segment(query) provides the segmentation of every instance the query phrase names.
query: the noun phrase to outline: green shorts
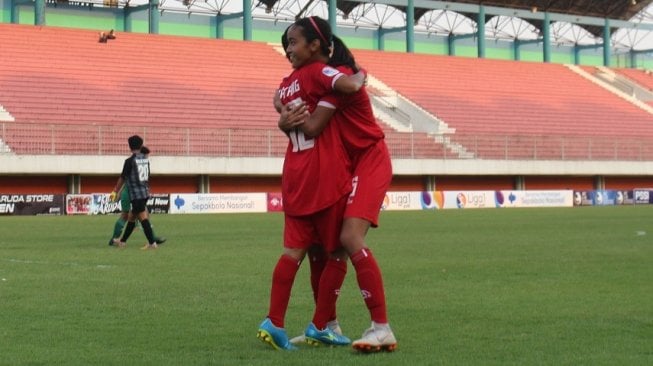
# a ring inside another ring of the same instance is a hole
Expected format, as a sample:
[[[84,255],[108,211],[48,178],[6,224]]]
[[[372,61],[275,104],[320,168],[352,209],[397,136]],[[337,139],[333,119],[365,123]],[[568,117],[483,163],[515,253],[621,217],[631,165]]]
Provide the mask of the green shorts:
[[[121,192],[120,202],[121,206],[121,212],[129,212],[131,207],[129,192],[127,188],[123,188]]]

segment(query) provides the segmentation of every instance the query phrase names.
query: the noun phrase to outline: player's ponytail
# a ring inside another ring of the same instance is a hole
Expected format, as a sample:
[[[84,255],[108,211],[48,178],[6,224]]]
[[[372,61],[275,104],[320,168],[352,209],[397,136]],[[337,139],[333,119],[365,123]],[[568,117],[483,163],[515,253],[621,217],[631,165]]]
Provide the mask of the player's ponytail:
[[[340,38],[336,36],[332,36],[333,40],[333,50],[332,54],[328,63],[331,66],[335,67],[344,65],[350,67],[354,73],[359,71],[357,66],[353,55],[351,52]]]

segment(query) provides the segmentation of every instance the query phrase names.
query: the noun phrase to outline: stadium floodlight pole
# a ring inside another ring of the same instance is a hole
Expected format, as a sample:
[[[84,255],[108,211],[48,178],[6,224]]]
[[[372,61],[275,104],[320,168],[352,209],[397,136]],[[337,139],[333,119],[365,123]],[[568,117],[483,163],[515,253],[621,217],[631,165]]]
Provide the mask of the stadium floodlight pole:
[[[522,45],[533,44],[538,44],[542,42],[543,42],[543,40],[538,38],[539,39],[527,40],[521,40],[517,38],[513,41],[513,51],[514,55],[513,59],[518,62],[521,58],[521,47]]]
[[[576,44],[574,47],[574,64],[576,65],[580,65],[581,61],[581,51],[585,50],[596,49],[603,46],[601,44],[593,45],[580,45]]]
[[[648,49],[638,50],[632,49],[629,51],[630,57],[630,67],[633,68],[637,68],[637,55],[640,54],[653,54],[653,49]]]
[[[603,65],[609,68],[610,64],[611,41],[610,23],[610,19],[606,18],[604,23],[603,32]]]
[[[10,17],[10,22],[13,24],[18,24],[19,22],[19,4],[21,4],[21,1],[17,0],[10,0],[10,6],[11,10]]]
[[[483,5],[479,5],[477,21],[477,46],[478,58],[485,58],[485,8]]]
[[[252,40],[252,5],[251,0],[243,0],[243,40],[248,41]]]
[[[406,50],[409,54],[414,52],[414,37],[415,15],[415,11],[414,0],[408,0],[406,11]]]
[[[332,30],[332,34],[337,35],[337,4],[336,0],[328,0],[328,21],[330,26]]]
[[[636,68],[637,62],[637,57],[635,52],[631,49],[629,52],[630,64],[630,68]]]
[[[519,40],[517,37],[513,42],[513,49],[514,55],[513,59],[518,62],[521,58],[521,47],[522,45],[533,44],[538,44],[542,42],[542,40],[538,38],[539,39],[527,40]]]
[[[467,39],[476,37],[476,33],[457,35],[450,33],[448,37],[448,55],[453,56],[455,56],[455,42],[458,40]]]
[[[123,13],[123,32],[132,32],[133,18],[133,14],[142,11],[147,11],[149,15],[150,6],[149,2],[145,4],[133,6],[128,3],[124,6]],[[148,26],[148,32],[149,30],[149,24]]]
[[[244,18],[244,12],[239,12],[237,13],[223,14],[217,13],[215,19],[215,37],[218,39],[224,39],[224,24],[226,20],[233,19],[237,19]]]
[[[34,3],[34,25],[45,25],[45,9],[46,7],[45,0],[36,0]]]
[[[543,62],[548,63],[551,61],[551,45],[550,16],[549,12],[544,12],[544,18],[542,26],[543,50]]]
[[[159,24],[160,14],[158,8],[159,0],[149,0],[148,16],[149,16],[148,28],[149,34],[159,34]]]
[[[452,32],[448,34],[447,41],[447,47],[448,55],[450,56],[454,56],[455,54],[455,37],[453,33]]]
[[[129,3],[127,3],[124,8],[123,11],[123,31],[126,32],[132,32],[133,13],[132,9],[129,5]]]
[[[385,43],[384,39],[386,34],[401,32],[407,31],[405,27],[385,28],[379,27],[377,33],[377,45],[378,43],[377,49],[380,50],[384,50],[385,48]]]

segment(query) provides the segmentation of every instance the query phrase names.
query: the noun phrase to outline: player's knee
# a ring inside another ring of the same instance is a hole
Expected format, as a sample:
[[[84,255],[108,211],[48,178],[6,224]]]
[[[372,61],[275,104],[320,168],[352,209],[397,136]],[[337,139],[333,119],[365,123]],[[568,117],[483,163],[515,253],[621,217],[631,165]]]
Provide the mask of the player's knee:
[[[360,234],[353,230],[343,230],[340,235],[340,239],[341,243],[347,252],[351,253],[363,247],[364,243],[364,238]]]
[[[348,255],[346,250],[343,248],[333,251],[329,256],[329,259],[336,260],[345,261],[348,259]]]
[[[298,261],[302,261],[304,258],[306,254],[306,249],[292,248],[284,248],[283,254],[287,256],[289,256]]]

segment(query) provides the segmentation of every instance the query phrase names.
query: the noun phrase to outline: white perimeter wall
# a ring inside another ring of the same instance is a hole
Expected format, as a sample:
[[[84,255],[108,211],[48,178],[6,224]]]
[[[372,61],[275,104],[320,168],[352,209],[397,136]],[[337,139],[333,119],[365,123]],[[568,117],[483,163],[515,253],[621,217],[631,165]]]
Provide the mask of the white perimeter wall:
[[[638,162],[610,161],[528,161],[480,160],[403,159],[393,159],[394,175],[601,175],[640,176],[653,174],[653,161]],[[87,174],[110,175],[118,174],[121,170],[124,159],[129,156],[87,156],[33,155],[20,155],[2,154],[0,158],[0,174]],[[214,157],[181,157],[151,156],[152,173],[156,175],[195,175],[199,174],[244,175],[281,175],[283,158],[236,158]]]

